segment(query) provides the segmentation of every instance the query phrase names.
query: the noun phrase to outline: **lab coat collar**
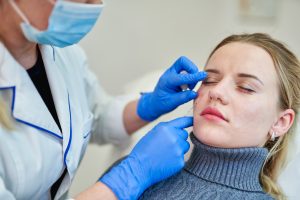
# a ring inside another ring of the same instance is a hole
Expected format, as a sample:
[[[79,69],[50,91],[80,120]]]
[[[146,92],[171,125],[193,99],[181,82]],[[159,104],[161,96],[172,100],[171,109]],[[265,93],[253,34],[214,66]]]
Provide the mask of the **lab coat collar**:
[[[40,46],[40,48],[43,59],[45,65],[45,69],[46,71],[54,102],[59,120],[60,124],[61,124],[62,130],[64,137],[68,136],[70,132],[70,113],[69,104],[70,102],[69,95],[64,79],[60,70],[62,70],[63,66],[61,65],[57,66],[57,62],[62,62],[59,57],[54,58],[58,56],[55,54],[55,50],[53,47],[49,46]]]
[[[0,41],[0,92],[4,90],[11,90],[11,98],[12,96],[11,104],[11,108],[12,116],[19,122],[40,130],[44,133],[46,133],[56,137],[56,138],[63,139],[63,136],[52,116],[42,99],[26,71],[12,56],[2,43]],[[61,122],[63,131],[68,128],[62,126],[65,122]],[[62,111],[58,114],[61,119]],[[51,77],[51,79],[51,84],[53,81]],[[41,53],[45,56],[44,52]],[[67,100],[65,104],[68,104]],[[46,67],[46,63],[45,66],[46,68],[51,66]]]
[[[72,140],[72,121],[71,106],[71,102],[70,98],[65,82],[63,75],[64,65],[67,65],[67,63],[64,63],[64,59],[60,58],[60,55],[56,53],[56,48],[46,45],[40,45],[41,56],[42,55],[46,71],[54,102],[59,120],[62,130],[63,136],[63,140],[64,162],[67,167],[68,165],[68,155],[70,148]],[[59,65],[56,63],[60,63]]]

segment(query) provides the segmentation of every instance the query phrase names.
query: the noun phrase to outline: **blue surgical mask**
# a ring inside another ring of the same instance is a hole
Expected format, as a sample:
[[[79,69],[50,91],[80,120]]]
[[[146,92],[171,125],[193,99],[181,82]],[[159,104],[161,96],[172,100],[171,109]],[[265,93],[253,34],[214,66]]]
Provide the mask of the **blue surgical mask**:
[[[53,2],[54,7],[50,16],[47,30],[41,31],[32,26],[27,18],[17,5],[16,6],[15,0],[9,0],[11,4],[16,11],[24,21],[21,25],[21,28],[25,37],[30,41],[35,42],[40,44],[44,44],[51,45],[59,47],[64,47],[78,43],[92,28],[95,24],[102,11],[103,4],[94,4],[76,3],[68,1],[63,0],[59,0],[54,3],[52,0],[49,2]]]

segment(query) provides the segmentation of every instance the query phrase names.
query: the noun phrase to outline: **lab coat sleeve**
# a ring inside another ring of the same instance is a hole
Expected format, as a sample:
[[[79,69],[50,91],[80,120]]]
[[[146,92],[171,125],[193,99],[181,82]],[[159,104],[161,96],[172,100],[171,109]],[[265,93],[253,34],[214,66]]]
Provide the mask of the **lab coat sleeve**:
[[[86,56],[82,50],[80,50],[83,58],[84,58],[83,68],[83,72],[85,87],[88,103],[93,114],[94,120],[90,142],[99,144],[110,143],[117,145],[120,145],[128,142],[129,138],[130,138],[127,132],[126,132],[123,120],[123,112],[126,105],[132,98],[128,96],[121,96],[113,97],[107,94],[101,86],[98,81],[95,75],[88,67]]]
[[[10,200],[14,200],[16,199],[12,193],[8,190],[7,190],[4,182],[1,176],[0,179],[0,199]]]

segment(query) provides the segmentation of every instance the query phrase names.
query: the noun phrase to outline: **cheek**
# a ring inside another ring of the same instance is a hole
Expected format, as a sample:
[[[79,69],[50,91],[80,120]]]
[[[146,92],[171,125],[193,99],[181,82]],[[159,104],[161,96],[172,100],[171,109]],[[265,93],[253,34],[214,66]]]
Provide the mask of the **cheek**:
[[[197,90],[198,96],[199,97],[203,96],[204,90],[205,92],[205,87],[203,86],[199,86],[201,87]]]
[[[249,146],[256,146],[263,143],[267,136],[272,123],[273,117],[272,109],[270,105],[266,102],[256,99],[254,102],[248,101],[247,104],[241,105],[243,104],[237,104],[235,108],[236,114],[234,118],[233,124],[233,129],[232,131],[237,133],[237,139],[240,138],[245,144],[249,144]]]
[[[194,109],[198,107],[199,107],[200,101],[202,105],[204,101],[205,102],[206,102],[208,98],[208,91],[205,87],[201,86],[197,91],[198,96],[197,97],[194,102]]]
[[[21,8],[23,11],[25,15],[33,26],[39,30],[45,30],[48,28],[48,24],[49,18],[52,12],[54,6],[48,1],[34,0],[31,1],[33,2],[29,3],[25,3],[24,8]],[[23,2],[28,2],[26,1],[25,1]],[[34,12],[32,11],[33,9],[34,11]]]
[[[198,96],[197,97],[194,101],[193,103],[193,107],[194,117],[197,113],[199,114],[204,108],[206,104],[208,98],[207,93],[203,87],[200,87],[197,92]]]
[[[236,110],[238,111],[235,116],[233,122],[235,126],[239,129],[244,129],[252,124],[257,122],[259,118],[260,118],[258,113],[262,111],[262,108],[255,106],[247,105],[249,106],[237,106]]]
[[[240,105],[236,107],[236,112],[238,117],[236,119],[237,123],[238,123],[244,126],[251,126],[254,124],[256,124],[256,126],[260,126],[260,125],[270,121],[271,114],[272,112],[268,105],[264,103],[261,102],[263,101],[256,100],[253,102],[249,102],[244,104],[240,104]],[[257,103],[260,102],[262,103]]]

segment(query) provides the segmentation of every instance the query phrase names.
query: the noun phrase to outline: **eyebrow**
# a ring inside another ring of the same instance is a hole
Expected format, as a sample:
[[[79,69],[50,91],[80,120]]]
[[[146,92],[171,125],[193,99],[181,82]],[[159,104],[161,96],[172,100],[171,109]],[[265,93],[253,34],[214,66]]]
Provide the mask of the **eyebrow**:
[[[265,84],[257,77],[253,75],[244,73],[239,73],[238,76],[239,77],[252,78],[256,80],[262,84],[263,85]],[[204,70],[207,72],[216,74],[220,74],[219,70],[213,69],[206,69],[208,70]]]
[[[237,75],[240,77],[252,78],[256,80],[262,84],[263,86],[264,84],[259,78],[255,76],[250,74],[240,73]]]
[[[217,74],[221,74],[220,73],[218,70],[214,69],[208,69],[204,71]]]

